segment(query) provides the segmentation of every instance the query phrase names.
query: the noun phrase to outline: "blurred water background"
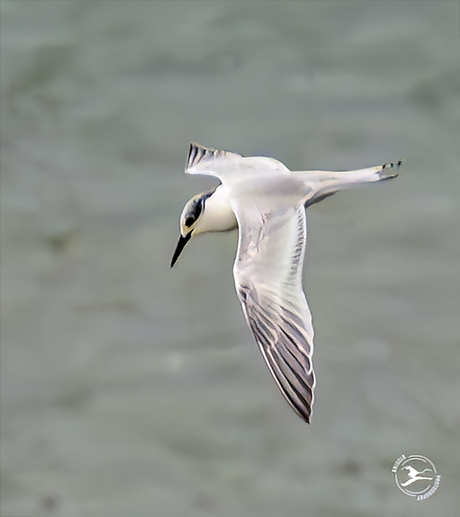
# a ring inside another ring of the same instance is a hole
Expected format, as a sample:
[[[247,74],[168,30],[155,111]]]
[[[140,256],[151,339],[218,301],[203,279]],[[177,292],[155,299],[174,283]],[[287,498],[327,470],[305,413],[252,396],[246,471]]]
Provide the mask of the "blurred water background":
[[[239,1],[6,1],[1,2],[1,293],[2,516],[122,517],[289,516],[455,516],[460,506],[460,179],[459,168],[460,76],[459,72],[460,12],[459,2]],[[294,169],[352,169],[400,159],[405,162],[397,181],[344,192],[308,210],[309,235],[304,282],[316,328],[317,395],[312,425],[307,426],[291,411],[278,392],[245,325],[233,287],[232,270],[237,234],[205,236],[191,243],[172,272],[168,266],[178,235],[178,214],[189,197],[215,184],[211,178],[185,177],[183,167],[190,140],[248,155],[270,155]],[[397,490],[390,468],[402,453],[429,456],[443,477],[437,493],[420,503]]]

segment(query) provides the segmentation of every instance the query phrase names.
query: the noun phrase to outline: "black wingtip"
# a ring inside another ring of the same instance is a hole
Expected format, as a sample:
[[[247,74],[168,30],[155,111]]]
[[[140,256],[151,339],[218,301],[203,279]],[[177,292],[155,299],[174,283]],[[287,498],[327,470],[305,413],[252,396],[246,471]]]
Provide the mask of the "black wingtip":
[[[402,164],[402,163],[401,159],[397,162],[389,162],[382,165],[381,170],[379,175],[379,179],[382,181],[392,179],[398,177],[399,173],[399,169]]]
[[[194,142],[190,143],[189,151],[186,162],[186,170],[201,162],[204,159],[216,157],[218,155],[223,152],[212,148],[208,148]]]
[[[222,158],[233,159],[241,158],[241,155],[228,151],[220,149],[216,149],[211,147],[205,147],[201,145],[194,142],[190,143],[189,151],[186,162],[186,171],[191,168],[199,164],[203,161],[209,161]]]

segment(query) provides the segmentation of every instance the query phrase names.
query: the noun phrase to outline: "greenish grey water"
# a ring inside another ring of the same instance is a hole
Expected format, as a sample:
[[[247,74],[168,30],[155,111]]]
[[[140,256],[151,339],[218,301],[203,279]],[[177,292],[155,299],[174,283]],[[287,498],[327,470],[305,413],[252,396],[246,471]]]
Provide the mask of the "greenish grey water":
[[[460,98],[458,2],[51,2],[1,2],[1,99],[2,516],[277,516],[454,516],[458,511],[460,395],[460,209],[459,140]],[[179,212],[187,199],[212,184],[209,179],[185,177],[181,172],[190,140],[251,155],[264,154],[278,158],[291,168],[348,169],[404,159],[401,175],[395,182],[342,193],[308,211],[309,236],[304,282],[316,329],[317,396],[312,426],[304,425],[281,399],[244,324],[231,279],[237,235],[209,235],[191,243],[172,273],[168,264],[177,239]],[[401,453],[427,455],[443,477],[438,492],[422,504],[402,494],[395,486],[390,468]]]

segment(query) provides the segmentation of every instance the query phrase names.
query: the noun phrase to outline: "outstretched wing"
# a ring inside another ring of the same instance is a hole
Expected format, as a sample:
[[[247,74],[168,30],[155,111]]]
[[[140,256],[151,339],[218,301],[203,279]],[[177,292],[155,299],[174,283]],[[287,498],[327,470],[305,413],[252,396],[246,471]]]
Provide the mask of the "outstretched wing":
[[[234,267],[234,276],[236,288],[246,320],[269,368],[280,390],[295,412],[309,424],[313,404],[315,380],[312,361],[313,345],[313,331],[310,312],[302,288],[302,270],[306,241],[306,217],[303,205],[273,210],[260,205],[245,198],[244,202],[232,201],[232,207],[239,224],[239,242],[237,255]]]
[[[188,156],[187,156],[185,172],[188,174],[197,174],[217,176],[218,178],[218,172],[224,165],[236,167],[243,157],[238,154],[228,151],[205,147],[193,142],[190,145]]]
[[[285,174],[291,172],[282,163],[272,158],[264,157],[244,157],[238,154],[228,151],[205,147],[195,143],[191,143],[186,163],[185,173],[189,174],[210,175],[219,178],[222,182],[238,180],[241,176],[261,175]]]

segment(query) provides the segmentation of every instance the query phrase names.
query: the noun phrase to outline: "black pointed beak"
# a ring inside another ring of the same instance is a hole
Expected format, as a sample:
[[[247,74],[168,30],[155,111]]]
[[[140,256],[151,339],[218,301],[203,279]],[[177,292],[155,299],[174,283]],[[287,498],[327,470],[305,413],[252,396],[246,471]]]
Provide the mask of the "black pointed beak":
[[[189,233],[184,236],[181,235],[171,261],[170,267],[172,268],[175,264],[185,246],[190,239],[192,235],[192,231],[189,232]]]

